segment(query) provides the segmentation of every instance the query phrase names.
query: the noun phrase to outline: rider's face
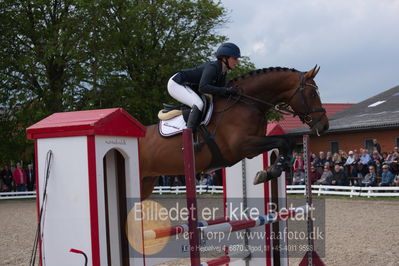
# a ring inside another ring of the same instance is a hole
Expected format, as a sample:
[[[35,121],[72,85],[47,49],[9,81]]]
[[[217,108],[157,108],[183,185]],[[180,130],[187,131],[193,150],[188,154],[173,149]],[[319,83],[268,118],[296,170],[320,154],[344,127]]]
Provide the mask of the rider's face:
[[[232,57],[230,57],[226,60],[228,60],[229,66],[232,70],[235,68],[238,63],[238,58]]]

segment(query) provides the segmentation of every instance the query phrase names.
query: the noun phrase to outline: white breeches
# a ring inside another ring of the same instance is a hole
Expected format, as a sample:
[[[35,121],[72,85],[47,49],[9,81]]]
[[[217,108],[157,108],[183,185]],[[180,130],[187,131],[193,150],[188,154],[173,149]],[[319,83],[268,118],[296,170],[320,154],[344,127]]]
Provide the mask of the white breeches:
[[[194,106],[195,104],[198,108],[198,109],[202,111],[203,107],[203,103],[201,99],[192,89],[187,86],[184,86],[177,83],[173,80],[172,81],[173,75],[169,80],[167,86],[168,91],[171,96],[178,101],[190,107]]]

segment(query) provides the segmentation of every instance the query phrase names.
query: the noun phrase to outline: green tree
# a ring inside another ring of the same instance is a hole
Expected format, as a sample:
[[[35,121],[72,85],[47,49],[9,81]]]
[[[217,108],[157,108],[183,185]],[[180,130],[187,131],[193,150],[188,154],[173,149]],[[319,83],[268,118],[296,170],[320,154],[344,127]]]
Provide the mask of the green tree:
[[[218,44],[227,39],[215,30],[226,22],[226,12],[220,1],[204,0],[183,1],[179,0],[9,0],[2,0],[0,4],[0,103],[1,136],[0,161],[12,158],[17,159],[32,146],[25,138],[25,128],[44,117],[54,112],[119,106],[123,107],[145,124],[155,122],[157,113],[162,101],[168,100],[166,85],[168,78],[177,70],[195,65],[208,59]]]
[[[80,8],[79,1],[54,1],[43,0],[27,1],[5,0],[0,3],[0,61],[0,77],[1,119],[2,123],[1,146],[0,155],[17,159],[21,158],[29,145],[25,139],[25,128],[42,118],[54,112],[69,110],[73,110],[83,84],[88,76],[87,64],[90,60],[90,56],[87,52],[90,38],[85,21],[87,14],[85,9]]]

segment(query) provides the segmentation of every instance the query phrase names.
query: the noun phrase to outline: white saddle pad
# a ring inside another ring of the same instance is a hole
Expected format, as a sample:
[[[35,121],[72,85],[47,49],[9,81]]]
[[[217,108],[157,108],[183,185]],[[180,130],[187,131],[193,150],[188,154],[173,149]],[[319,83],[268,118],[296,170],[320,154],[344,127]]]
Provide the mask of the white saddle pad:
[[[186,123],[184,120],[183,115],[180,115],[168,120],[161,120],[159,123],[159,132],[162,136],[167,137],[173,136],[182,133],[183,129],[187,128]],[[213,110],[213,102],[211,102],[204,120],[201,123],[201,125],[208,125],[211,119],[212,114]]]

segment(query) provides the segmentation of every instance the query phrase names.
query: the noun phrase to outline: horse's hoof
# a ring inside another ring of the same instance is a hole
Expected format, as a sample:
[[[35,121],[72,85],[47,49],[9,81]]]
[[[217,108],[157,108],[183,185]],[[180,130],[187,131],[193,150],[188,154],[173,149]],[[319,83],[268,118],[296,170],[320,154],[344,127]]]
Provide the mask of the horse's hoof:
[[[256,173],[253,183],[255,185],[262,183],[264,183],[270,181],[271,179],[279,177],[281,175],[282,171],[281,169],[277,168],[276,167],[272,168],[269,167],[267,170],[263,170]]]
[[[253,184],[256,185],[262,183],[263,183],[267,176],[267,172],[263,170],[258,172],[257,172],[254,179]]]

